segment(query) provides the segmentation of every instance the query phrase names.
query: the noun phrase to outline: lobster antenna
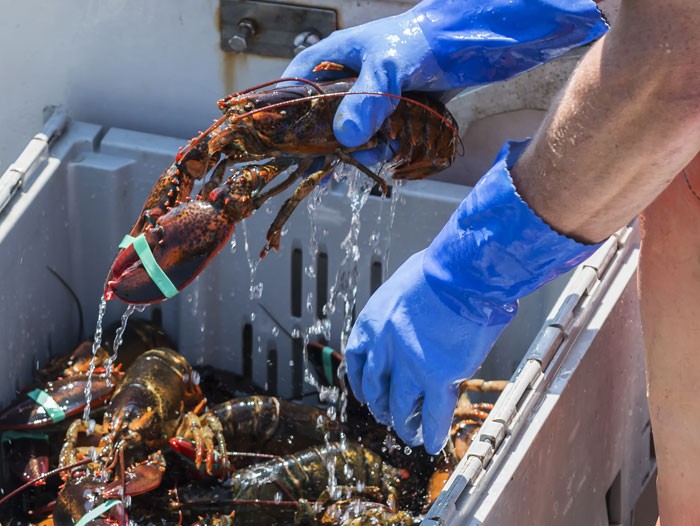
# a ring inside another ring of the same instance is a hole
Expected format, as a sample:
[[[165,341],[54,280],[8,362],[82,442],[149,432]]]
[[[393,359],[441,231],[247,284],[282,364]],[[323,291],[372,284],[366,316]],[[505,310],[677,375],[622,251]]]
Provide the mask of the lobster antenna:
[[[360,91],[356,92],[332,93],[322,93],[315,95],[311,95],[295,99],[272,104],[230,117],[227,114],[215,120],[211,126],[189,141],[186,147],[179,151],[175,159],[177,165],[190,149],[206,136],[223,123],[226,119],[230,118],[232,123],[252,116],[263,111],[282,108],[295,104],[328,98],[336,98],[351,95],[382,96],[416,105],[440,119],[452,132],[457,139],[461,147],[461,151],[460,155],[464,155],[464,147],[463,142],[454,123],[434,109],[427,105],[414,99],[405,96],[381,92]],[[259,85],[263,87],[279,82],[284,78]],[[285,79],[287,80],[300,80],[302,79]],[[306,81],[312,84],[314,84],[310,81]]]
[[[297,103],[318,100],[328,98],[335,98],[353,95],[380,96],[394,99],[416,105],[437,117],[452,131],[458,136],[455,126],[450,120],[431,107],[421,102],[406,96],[382,92],[362,91],[356,92],[330,93],[324,93],[316,95],[311,95],[295,99],[272,104],[260,108],[256,108],[248,112],[231,117],[234,122],[251,116],[262,111],[281,108]]]
[[[324,93],[319,84],[307,79],[299,77],[286,77],[277,79],[258,84],[241,91],[229,95],[223,98],[218,103],[221,108],[221,105],[241,96],[281,82],[297,82],[311,86],[320,94]]]
[[[88,463],[92,461],[90,457],[62,467],[60,467],[38,476],[22,485],[17,488],[0,499],[0,507],[11,498],[29,487],[46,478]]]
[[[434,109],[421,102],[406,96],[381,92],[359,91],[357,92],[331,93],[324,93],[317,95],[312,95],[296,99],[272,104],[260,108],[256,108],[248,112],[231,117],[231,121],[234,122],[251,116],[262,111],[281,108],[297,103],[317,100],[327,98],[331,98],[344,97],[350,95],[383,96],[416,105],[421,108],[437,117],[450,129],[460,145],[460,155],[463,155],[465,151],[463,142],[454,123]],[[222,122],[221,118],[218,122]],[[201,139],[201,135],[197,139]]]
[[[75,291],[61,275],[54,269],[50,266],[47,265],[46,267],[49,272],[54,275],[59,282],[64,286],[71,296],[75,302],[77,307],[79,319],[78,344],[81,342],[84,328],[84,314],[81,302],[77,295]]]

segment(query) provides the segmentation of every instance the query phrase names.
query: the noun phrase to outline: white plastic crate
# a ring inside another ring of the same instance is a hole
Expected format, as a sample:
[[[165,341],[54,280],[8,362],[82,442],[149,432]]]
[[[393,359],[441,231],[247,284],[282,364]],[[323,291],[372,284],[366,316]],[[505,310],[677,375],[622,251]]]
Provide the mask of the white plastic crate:
[[[482,378],[509,378],[513,380],[468,456],[426,518],[426,524],[633,524],[634,503],[654,471],[644,393],[643,359],[633,275],[636,267],[637,238],[626,228],[578,271],[558,279],[524,300],[515,321],[508,327],[479,373]],[[15,164],[0,179],[0,205],[22,179],[22,187],[0,214],[0,357],[6,366],[0,370],[0,401],[6,404],[50,355],[68,350],[75,341],[78,323],[76,304],[47,267],[57,271],[75,290],[86,313],[85,338],[92,335],[104,278],[123,235],[131,228],[155,179],[187,140],[71,121],[58,112]],[[268,226],[281,200],[275,200],[235,230],[235,246],[225,247],[203,274],[178,297],[137,315],[144,317],[159,309],[166,331],[175,338],[179,348],[193,363],[206,363],[241,373],[287,397],[310,391],[303,381],[303,339],[295,336],[313,325],[346,256],[340,245],[350,231],[351,213],[346,184],[331,185],[311,216],[303,203],[291,218],[279,253],[270,253],[251,275],[251,262],[256,260]],[[431,180],[407,182],[400,190],[391,221],[392,200],[369,196],[359,216],[356,311],[362,307],[372,291],[412,253],[426,247],[470,188],[453,182],[465,167],[462,159],[454,171]],[[500,110],[541,109],[565,76],[557,67],[539,78],[539,90],[525,78],[463,96],[451,105],[462,127]],[[341,305],[330,318],[330,346],[340,346]],[[116,321],[125,308],[112,302],[104,325]],[[251,298],[250,289],[263,283],[262,296]],[[529,95],[517,86],[530,86]]]
[[[642,360],[633,280],[636,245],[627,228],[573,274],[559,279],[524,300],[518,316],[500,340],[478,376],[514,379],[466,460],[428,516],[428,523],[467,524],[607,524],[608,510],[621,515],[620,523],[631,524],[629,511],[654,465],[648,454],[649,430],[644,401]],[[44,363],[52,352],[67,351],[77,335],[77,311],[73,299],[46,267],[55,270],[74,288],[86,312],[86,338],[94,327],[103,281],[120,239],[131,227],[155,178],[171,160],[182,140],[77,122],[65,123],[59,114],[53,122],[67,124],[61,136],[46,150],[39,135],[32,148],[0,180],[24,178],[24,186],[0,215],[0,351],[3,363],[0,395],[4,404],[13,398],[15,388],[26,385],[38,363]],[[296,396],[309,388],[303,382],[303,340],[285,335],[305,330],[317,320],[319,306],[335,279],[345,252],[339,247],[351,228],[346,184],[330,187],[310,217],[303,205],[291,219],[279,253],[268,254],[251,279],[250,259],[255,260],[273,215],[262,209],[236,231],[236,247],[226,247],[197,281],[174,299],[146,310],[141,317],[160,309],[165,330],[175,338],[181,351],[195,363],[207,363],[243,374],[285,396]],[[356,309],[360,309],[376,286],[410,254],[425,247],[470,188],[438,181],[415,181],[403,185],[390,223],[391,200],[370,196],[361,213]],[[331,345],[338,346],[342,319],[339,307],[331,319]],[[106,324],[116,320],[125,308],[118,302],[109,304]],[[318,257],[310,258],[311,218],[317,230]],[[250,287],[265,284],[261,296],[251,299]],[[379,235],[379,241],[370,246],[370,239]]]

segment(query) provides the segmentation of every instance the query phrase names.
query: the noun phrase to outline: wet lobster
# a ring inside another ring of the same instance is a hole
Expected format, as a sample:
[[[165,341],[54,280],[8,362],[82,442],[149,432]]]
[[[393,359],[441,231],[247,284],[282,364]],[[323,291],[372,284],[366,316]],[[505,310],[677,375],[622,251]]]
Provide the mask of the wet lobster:
[[[54,514],[55,524],[72,524],[92,508],[122,495],[136,495],[158,488],[166,463],[158,450],[167,444],[168,438],[174,436],[186,413],[202,403],[203,396],[198,384],[198,376],[182,356],[167,348],[151,349],[138,357],[128,370],[107,407],[103,425],[98,425],[88,434],[89,424],[81,420],[74,421],[68,429],[60,458],[60,466],[69,466],[84,458],[94,459],[86,466],[63,474],[66,484],[59,496]],[[116,475],[113,470],[120,463],[124,475]]]
[[[332,128],[333,118],[339,103],[353,85],[354,79],[320,83],[297,80],[298,84],[264,90],[256,88],[229,96],[218,102],[223,115],[179,152],[174,162],[159,178],[145,204],[139,218],[109,271],[104,294],[108,300],[116,296],[128,303],[143,304],[161,301],[181,290],[195,278],[223,246],[237,223],[248,217],[270,198],[291,187],[298,178],[304,178],[281,208],[269,229],[261,258],[272,248],[278,249],[282,227],[302,199],[341,162],[355,166],[374,180],[386,192],[386,183],[373,172],[353,158],[350,153],[385,145],[391,155],[384,165],[395,179],[421,179],[447,168],[453,161],[459,139],[455,120],[442,104],[420,93],[408,93],[404,96],[373,93],[368,95],[392,97],[398,101],[396,110],[368,142],[350,150],[336,141]],[[211,171],[210,177],[195,200],[189,200],[195,180],[203,179]],[[284,172],[286,178],[270,188],[270,183]],[[318,68],[337,69],[326,63]]]
[[[258,453],[262,456],[281,455],[315,445],[321,445],[329,434],[338,431],[338,423],[329,419],[323,410],[306,404],[296,403],[269,396],[249,396],[230,400],[215,406],[201,416],[191,413],[187,414],[175,437],[170,439],[171,446],[177,451],[195,462],[196,467],[206,467],[206,472],[223,478],[229,471],[228,451],[232,451],[245,459],[248,453]]]
[[[379,455],[355,443],[348,442],[343,444],[334,443],[321,447],[313,447],[292,455],[282,457],[235,472],[224,485],[211,486],[192,485],[178,488],[174,493],[173,509],[189,514],[197,514],[220,511],[222,507],[235,510],[235,525],[270,523],[274,524],[287,523],[301,508],[302,500],[314,501],[326,493],[332,472],[338,486],[353,492],[361,493],[370,489],[389,502],[395,501],[398,487],[408,474],[384,462]]]

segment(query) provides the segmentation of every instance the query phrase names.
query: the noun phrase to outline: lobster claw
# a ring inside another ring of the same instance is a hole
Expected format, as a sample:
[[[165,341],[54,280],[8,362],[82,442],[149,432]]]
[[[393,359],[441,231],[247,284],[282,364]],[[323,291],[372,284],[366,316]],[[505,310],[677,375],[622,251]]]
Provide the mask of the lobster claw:
[[[155,225],[147,227],[142,233],[142,240],[137,240],[119,252],[107,276],[104,294],[105,299],[110,300],[116,297],[129,304],[148,304],[162,301],[180,291],[199,275],[209,262],[223,246],[232,233],[235,224],[219,206],[207,200],[199,199],[180,204],[158,218]],[[148,254],[144,255],[144,245],[151,258]]]
[[[79,374],[49,382],[30,392],[20,395],[15,402],[0,413],[0,430],[34,430],[54,424],[83,411],[86,403],[84,393],[88,380],[88,374]],[[94,375],[90,383],[92,395],[92,408],[99,407],[109,399],[123,373],[114,370],[109,380],[103,375]]]
[[[161,484],[166,467],[166,462],[161,452],[157,451],[149,456],[147,460],[129,468],[125,474],[125,481],[118,479],[106,485],[102,491],[102,495],[106,498],[118,498],[123,496],[122,490],[126,496],[137,496],[157,489]]]

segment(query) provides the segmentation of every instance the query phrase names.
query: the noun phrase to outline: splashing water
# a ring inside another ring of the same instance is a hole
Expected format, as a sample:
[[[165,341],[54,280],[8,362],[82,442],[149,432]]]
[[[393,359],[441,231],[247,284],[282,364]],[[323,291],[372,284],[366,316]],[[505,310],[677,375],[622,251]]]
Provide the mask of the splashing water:
[[[129,318],[135,311],[142,312],[145,310],[145,306],[128,305],[125,311],[121,317],[121,324],[115,334],[115,338],[113,344],[113,351],[111,356],[105,361],[105,375],[109,383],[112,372],[112,368],[118,356],[118,351],[123,342],[123,336],[125,332]]]
[[[323,196],[327,194],[329,185],[317,186],[313,191],[311,195],[306,201],[311,233],[309,239],[309,260],[310,264],[305,267],[304,271],[307,276],[312,279],[316,277],[316,270],[315,263],[318,257],[319,251],[319,234],[317,220],[317,211],[320,203]]]
[[[92,349],[92,356],[89,367],[88,376],[84,393],[86,401],[86,404],[83,415],[84,420],[89,420],[90,410],[92,395],[91,391],[92,387],[92,378],[96,365],[96,361],[97,353],[102,342],[102,328],[103,320],[106,309],[106,299],[101,295],[98,311],[95,334]]]
[[[243,244],[247,261],[249,266],[250,272],[249,299],[252,300],[258,300],[262,297],[263,287],[263,282],[255,283],[256,272],[260,261],[258,254],[254,254],[251,252],[246,223],[242,221],[241,228],[243,232]]]
[[[230,246],[230,250],[231,254],[235,254],[236,253],[237,245],[237,241],[235,229],[231,237]]]
[[[395,180],[391,200],[389,217],[387,223],[387,227],[383,255],[384,253],[384,267],[389,268],[390,257],[391,233],[396,215],[396,209],[399,201],[405,202],[405,198],[402,194],[401,190],[405,182],[404,180]]]
[[[348,190],[347,195],[350,200],[351,212],[351,221],[350,228],[346,237],[341,244],[344,255],[334,282],[330,289],[329,299],[324,309],[326,315],[332,314],[336,307],[336,303],[340,302],[343,307],[343,320],[340,337],[341,351],[345,348],[352,324],[352,314],[356,299],[358,275],[358,264],[361,255],[358,243],[361,224],[360,214],[369,197],[372,186],[372,182],[358,170],[354,169],[348,175]]]

